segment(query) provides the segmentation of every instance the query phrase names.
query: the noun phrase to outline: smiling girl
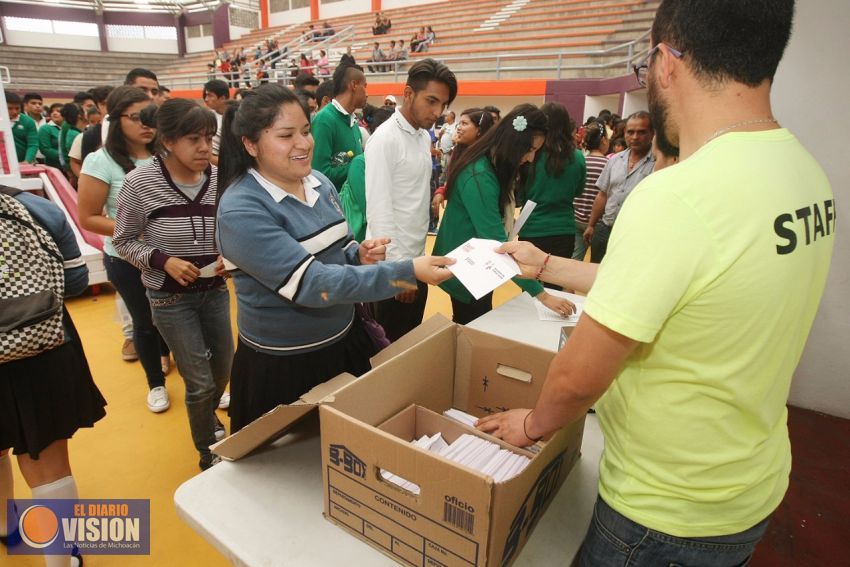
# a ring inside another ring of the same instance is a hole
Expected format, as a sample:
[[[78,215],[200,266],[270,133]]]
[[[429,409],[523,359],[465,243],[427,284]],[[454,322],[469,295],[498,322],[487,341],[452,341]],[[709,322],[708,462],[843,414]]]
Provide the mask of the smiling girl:
[[[357,375],[367,371],[375,348],[355,312],[353,304],[390,298],[407,289],[416,289],[416,279],[435,285],[452,275],[444,266],[453,262],[447,258],[422,257],[400,262],[382,262],[390,239],[378,238],[358,244],[345,220],[334,185],[321,173],[311,168],[314,143],[306,109],[291,90],[275,85],[265,85],[246,95],[238,107],[228,108],[223,125],[217,234],[222,255],[237,268],[232,272],[238,301],[239,340],[231,373],[231,429],[235,432],[279,404],[290,404],[311,388],[345,371]]]

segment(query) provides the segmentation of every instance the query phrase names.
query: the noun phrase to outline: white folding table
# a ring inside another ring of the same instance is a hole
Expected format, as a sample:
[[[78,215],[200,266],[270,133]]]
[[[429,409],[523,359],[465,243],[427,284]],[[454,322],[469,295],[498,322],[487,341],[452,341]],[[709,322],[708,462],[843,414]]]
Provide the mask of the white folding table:
[[[175,493],[175,502],[179,516],[236,565],[255,567],[280,566],[395,565],[392,560],[323,518],[323,492],[318,417],[307,419],[276,442],[236,462],[223,462],[183,483]],[[517,566],[569,565],[576,555],[589,523],[597,492],[598,464],[603,444],[596,415],[587,415],[581,457],[515,561]],[[523,294],[469,324],[474,328],[552,350],[557,348],[561,323],[539,321],[531,297]]]

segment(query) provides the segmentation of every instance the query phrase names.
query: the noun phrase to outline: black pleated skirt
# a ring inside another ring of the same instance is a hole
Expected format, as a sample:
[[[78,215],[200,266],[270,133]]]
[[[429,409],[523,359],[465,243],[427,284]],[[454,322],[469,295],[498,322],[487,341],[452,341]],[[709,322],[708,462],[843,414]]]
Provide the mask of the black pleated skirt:
[[[346,336],[337,342],[316,351],[291,355],[273,355],[261,352],[240,340],[236,350],[231,371],[230,387],[231,399],[229,413],[231,420],[231,433],[235,433],[254,420],[281,404],[290,404],[314,387],[344,372],[359,376],[371,369],[369,360],[377,351],[357,316]]]
[[[36,460],[40,452],[56,440],[70,439],[79,428],[90,427],[105,416],[106,402],[93,380],[80,338],[69,314],[65,309],[65,328],[69,341],[60,346],[35,356],[0,364],[0,450],[11,448],[16,455],[27,454]]]

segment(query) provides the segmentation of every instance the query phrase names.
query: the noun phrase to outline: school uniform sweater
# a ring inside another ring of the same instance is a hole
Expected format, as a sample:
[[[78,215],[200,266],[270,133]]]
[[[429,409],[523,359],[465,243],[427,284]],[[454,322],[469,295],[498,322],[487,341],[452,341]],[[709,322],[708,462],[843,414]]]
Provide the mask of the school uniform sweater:
[[[276,187],[252,170],[223,191],[218,210],[217,238],[222,255],[237,268],[233,273],[238,305],[238,327],[241,340],[260,351],[275,355],[292,355],[321,349],[342,339],[347,333],[354,319],[354,303],[376,301],[391,297],[402,291],[404,285],[415,285],[412,261],[386,262],[359,267],[359,248],[344,218],[337,192],[328,178],[316,170],[304,180],[306,194],[311,196],[306,203]]]
[[[361,133],[356,121],[353,117],[340,111],[335,100],[319,111],[313,120],[311,125],[314,141],[314,149],[312,163],[312,167],[328,177],[336,189],[340,191],[347,178],[350,164],[350,158],[346,158],[346,163],[335,165],[333,163],[335,156],[342,152],[352,152],[352,157],[363,153]]]
[[[536,206],[518,235],[521,239],[550,236],[573,235],[575,231],[573,200],[584,190],[586,171],[585,159],[580,150],[575,150],[571,161],[565,165],[560,175],[551,175],[546,166],[548,154],[545,150],[540,153],[534,165],[534,171],[532,179],[518,204],[522,206],[528,200],[536,202]]]
[[[35,121],[24,113],[21,113],[16,120],[12,122],[12,131],[18,162],[26,162],[34,163],[39,147],[37,127]]]
[[[455,184],[452,188],[438,232],[433,251],[434,255],[439,256],[445,255],[472,238],[490,239],[502,242],[508,241],[504,224],[503,213],[499,208],[499,184],[494,170],[487,157],[483,156],[459,172]],[[471,303],[474,298],[458,279],[451,278],[439,286],[455,299],[465,303]],[[522,289],[534,297],[543,291],[543,286],[538,281],[513,277],[514,282]]]
[[[187,286],[183,286],[166,273],[164,267],[167,260],[173,256],[188,261],[201,268],[215,261],[220,256],[214,239],[215,227],[215,207],[217,183],[217,169],[210,165],[206,172],[206,181],[194,198],[187,197],[174,183],[161,158],[157,156],[150,163],[136,168],[125,177],[117,202],[116,224],[112,242],[119,255],[142,271],[142,283],[149,289],[182,293],[204,291],[224,284],[222,277],[199,278]]]
[[[39,148],[45,159],[46,164],[53,167],[60,168],[61,164],[59,158],[59,136],[61,127],[52,122],[44,125],[38,130]]]

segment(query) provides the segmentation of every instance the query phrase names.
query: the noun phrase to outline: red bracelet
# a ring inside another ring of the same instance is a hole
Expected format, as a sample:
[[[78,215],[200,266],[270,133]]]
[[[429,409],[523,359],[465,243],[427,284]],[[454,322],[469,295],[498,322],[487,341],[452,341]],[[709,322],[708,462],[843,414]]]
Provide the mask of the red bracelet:
[[[545,270],[548,263],[551,257],[551,253],[547,254],[547,255],[535,278],[536,280],[540,281],[542,275]]]

